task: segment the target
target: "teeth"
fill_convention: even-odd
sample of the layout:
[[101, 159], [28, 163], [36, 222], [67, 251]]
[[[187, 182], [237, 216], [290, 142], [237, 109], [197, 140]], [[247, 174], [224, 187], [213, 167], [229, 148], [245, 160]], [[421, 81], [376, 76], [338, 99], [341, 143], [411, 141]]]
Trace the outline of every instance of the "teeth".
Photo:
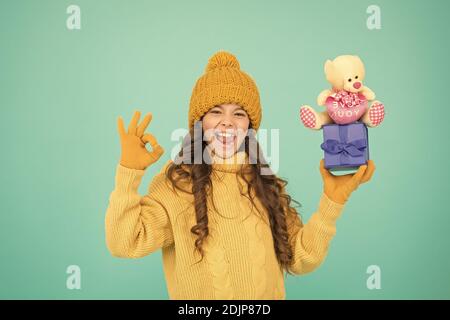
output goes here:
[[219, 133], [216, 135], [223, 137], [229, 138], [234, 136], [234, 134], [228, 133]]
[[224, 145], [230, 145], [234, 142], [235, 138], [236, 135], [234, 133], [230, 132], [222, 132], [218, 131], [220, 132], [215, 132], [216, 138], [218, 141]]

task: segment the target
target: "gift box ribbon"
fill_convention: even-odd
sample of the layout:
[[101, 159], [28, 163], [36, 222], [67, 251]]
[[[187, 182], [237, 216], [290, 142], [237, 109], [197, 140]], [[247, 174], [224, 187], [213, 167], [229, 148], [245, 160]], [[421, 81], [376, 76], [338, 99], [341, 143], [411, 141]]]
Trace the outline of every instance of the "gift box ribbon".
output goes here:
[[321, 144], [321, 149], [330, 154], [340, 154], [340, 160], [341, 164], [350, 164], [350, 157], [356, 157], [364, 155], [364, 151], [367, 146], [367, 139], [360, 139], [349, 141], [347, 141], [347, 125], [339, 127], [340, 141], [333, 139], [328, 139]]

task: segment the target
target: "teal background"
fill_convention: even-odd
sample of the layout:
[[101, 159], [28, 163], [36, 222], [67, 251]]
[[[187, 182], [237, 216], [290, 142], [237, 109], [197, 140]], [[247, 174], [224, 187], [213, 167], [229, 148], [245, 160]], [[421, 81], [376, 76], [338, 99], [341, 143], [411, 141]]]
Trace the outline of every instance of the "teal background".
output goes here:
[[[1, 132], [0, 299], [168, 299], [160, 251], [137, 261], [113, 258], [106, 249], [104, 238], [104, 217], [120, 152], [115, 120], [121, 114], [128, 123], [135, 109], [154, 114], [149, 130], [169, 152], [176, 143], [169, 138], [175, 128], [186, 128], [189, 98], [195, 81], [202, 73], [208, 59], [216, 50], [225, 49], [237, 55], [243, 69], [252, 75], [259, 87], [263, 108], [262, 129], [280, 129], [280, 176], [289, 180], [289, 193], [302, 204], [301, 214], [306, 221], [317, 207], [322, 188], [322, 180], [318, 169], [321, 152], [322, 133], [307, 130], [299, 123], [298, 106], [307, 103], [313, 105], [319, 92], [328, 87], [322, 70], [325, 60], [346, 53], [358, 54], [366, 64], [366, 83], [385, 104], [387, 113], [382, 127], [369, 130], [371, 156], [377, 167], [373, 179], [354, 193], [337, 225], [337, 231], [325, 263], [311, 275], [287, 278], [287, 299], [450, 299], [450, 213], [448, 207], [450, 169], [448, 165], [449, 109], [445, 102], [449, 67], [449, 2], [445, 1], [161, 1], [1, 1], [0, 10], [0, 80]], [[82, 290], [66, 290], [66, 268], [72, 264], [80, 266], [82, 274]], [[382, 30], [368, 30], [366, 8], [373, 3], [381, 7]], [[81, 31], [66, 29], [67, 8], [72, 3], [81, 7]], [[366, 268], [373, 264], [381, 267], [381, 290], [368, 290]], [[171, 154], [167, 151], [160, 161], [148, 169], [140, 189], [144, 194], [152, 177]]]

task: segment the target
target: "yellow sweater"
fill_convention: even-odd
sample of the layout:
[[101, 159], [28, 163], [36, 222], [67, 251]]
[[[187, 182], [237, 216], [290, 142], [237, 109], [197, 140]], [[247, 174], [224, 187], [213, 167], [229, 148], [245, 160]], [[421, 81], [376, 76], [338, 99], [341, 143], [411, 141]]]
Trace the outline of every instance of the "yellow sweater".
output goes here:
[[[259, 215], [252, 211], [250, 200], [241, 194], [239, 189], [246, 185], [236, 173], [240, 164], [213, 164], [213, 172], [211, 176], [213, 187], [213, 197], [218, 213], [212, 209], [211, 196], [208, 200], [209, 236], [203, 245], [205, 256], [202, 262], [195, 264], [201, 257], [199, 253], [194, 251], [196, 236], [189, 231], [195, 224], [195, 211], [193, 207], [193, 196], [179, 191], [174, 192], [165, 177], [164, 170], [171, 163], [170, 159], [152, 181], [145, 196], [139, 196], [138, 188], [145, 171], [131, 169], [118, 165], [116, 171], [115, 188], [110, 197], [105, 221], [107, 246], [113, 257], [136, 258], [145, 256], [162, 248], [163, 266], [170, 299], [285, 299], [284, 275], [279, 266], [274, 249], [272, 234], [268, 220], [263, 221]], [[304, 274], [312, 271], [319, 266], [326, 256], [329, 244], [336, 231], [335, 223], [344, 206], [330, 200], [326, 195], [322, 194], [317, 210], [305, 225], [301, 226], [299, 217], [289, 225], [288, 231], [295, 255], [295, 262], [290, 270], [296, 274]], [[260, 202], [256, 201], [257, 207], [262, 210]]]

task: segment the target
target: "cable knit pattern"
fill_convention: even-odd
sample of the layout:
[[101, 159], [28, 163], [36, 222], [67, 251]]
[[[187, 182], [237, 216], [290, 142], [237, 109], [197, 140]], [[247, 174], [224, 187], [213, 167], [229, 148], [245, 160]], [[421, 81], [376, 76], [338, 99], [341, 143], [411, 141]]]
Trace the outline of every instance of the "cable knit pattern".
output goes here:
[[245, 218], [244, 219], [243, 224], [247, 233], [248, 238], [248, 242], [249, 254], [252, 268], [251, 273], [252, 281], [255, 291], [254, 295], [255, 299], [263, 299], [266, 295], [266, 286], [267, 282], [266, 278], [269, 276], [266, 269], [266, 249], [263, 238], [261, 225], [262, 221], [258, 221], [256, 225], [254, 221], [256, 218], [256, 216], [252, 214]]
[[[115, 187], [110, 196], [105, 219], [106, 243], [111, 254], [116, 257], [133, 258], [143, 257], [162, 248], [163, 265], [170, 299], [285, 299], [284, 275], [277, 261], [270, 226], [264, 221], [268, 215], [256, 198], [256, 207], [252, 207], [250, 200], [241, 194], [243, 183], [236, 174], [242, 164], [213, 164], [213, 172], [212, 176], [213, 192], [207, 199], [210, 234], [204, 244], [205, 258], [197, 264], [201, 256], [195, 252], [195, 236], [189, 231], [195, 222], [195, 211], [193, 205], [193, 196], [180, 192], [174, 192], [165, 176], [165, 168], [171, 163], [170, 159], [158, 174], [154, 176], [145, 196], [139, 195], [138, 190], [144, 171], [131, 169], [118, 165], [115, 180]], [[288, 221], [289, 242], [293, 245], [294, 262], [290, 269], [294, 274], [302, 274], [310, 272], [317, 268], [325, 258], [330, 242], [336, 231], [335, 224], [344, 206], [332, 201], [322, 193], [317, 211], [312, 214], [308, 222], [302, 226], [298, 216]], [[217, 210], [212, 207], [211, 199], [214, 199]]]
[[206, 258], [208, 262], [208, 268], [211, 273], [214, 291], [214, 298], [220, 300], [229, 300], [233, 299], [233, 289], [232, 289], [229, 271], [229, 263], [226, 259], [224, 249], [221, 243], [216, 237], [217, 233], [211, 228], [210, 234], [207, 240], [207, 244], [204, 249]]

